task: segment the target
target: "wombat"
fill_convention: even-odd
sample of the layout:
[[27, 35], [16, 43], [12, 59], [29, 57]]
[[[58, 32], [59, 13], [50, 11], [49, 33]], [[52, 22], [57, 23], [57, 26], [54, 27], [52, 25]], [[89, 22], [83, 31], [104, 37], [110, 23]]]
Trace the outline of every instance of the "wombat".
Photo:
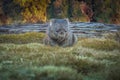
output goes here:
[[77, 42], [77, 38], [76, 35], [71, 32], [69, 28], [69, 23], [68, 19], [52, 19], [51, 18], [50, 23], [46, 32], [46, 37], [44, 39], [44, 43], [47, 45], [54, 46], [58, 45], [59, 46], [66, 47], [71, 46]]

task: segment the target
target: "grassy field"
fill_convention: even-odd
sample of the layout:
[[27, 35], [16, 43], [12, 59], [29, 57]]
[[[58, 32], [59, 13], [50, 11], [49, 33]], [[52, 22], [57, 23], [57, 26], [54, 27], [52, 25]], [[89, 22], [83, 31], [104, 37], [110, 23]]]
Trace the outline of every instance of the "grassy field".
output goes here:
[[72, 47], [68, 47], [64, 48], [57, 46], [53, 47], [44, 45], [42, 42], [43, 38], [46, 35], [42, 33], [30, 32], [32, 33], [16, 34], [8, 34], [0, 35], [0, 80], [120, 80], [120, 43], [114, 39], [104, 38], [98, 39], [100, 38], [91, 38], [79, 39], [79, 41]]

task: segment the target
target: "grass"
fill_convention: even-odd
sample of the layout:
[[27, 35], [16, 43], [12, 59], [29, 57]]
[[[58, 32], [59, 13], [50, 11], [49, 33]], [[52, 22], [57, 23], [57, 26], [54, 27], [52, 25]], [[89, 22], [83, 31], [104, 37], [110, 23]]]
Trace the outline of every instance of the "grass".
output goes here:
[[118, 32], [107, 34], [105, 36], [106, 39], [109, 39], [114, 40], [120, 43], [120, 29]]
[[41, 33], [31, 32], [33, 33], [16, 34], [12, 34], [0, 35], [0, 80], [119, 80], [120, 78], [118, 75], [120, 75], [119, 68], [120, 62], [119, 64], [120, 58], [120, 45], [118, 41], [107, 39], [89, 38], [83, 39], [79, 39], [78, 43], [72, 47], [68, 47], [64, 48], [57, 46], [53, 47], [44, 45], [42, 42], [42, 40], [45, 34]]
[[42, 38], [46, 35], [44, 33], [30, 32], [31, 33], [17, 34], [6, 34], [0, 35], [0, 43], [15, 43], [20, 44], [29, 43], [38, 42], [42, 42]]
[[118, 51], [120, 48], [120, 43], [110, 39], [86, 39], [82, 41], [81, 40], [81, 45], [84, 47], [93, 48], [99, 50], [107, 50], [108, 51], [117, 49]]

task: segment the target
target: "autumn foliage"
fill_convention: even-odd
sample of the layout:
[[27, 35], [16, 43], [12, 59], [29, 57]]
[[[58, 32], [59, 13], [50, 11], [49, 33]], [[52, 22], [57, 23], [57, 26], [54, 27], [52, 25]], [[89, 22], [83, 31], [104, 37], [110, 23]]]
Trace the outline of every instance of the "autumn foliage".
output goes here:
[[3, 24], [20, 23], [42, 23], [47, 21], [52, 18], [69, 18], [71, 22], [72, 21], [88, 22], [94, 21], [109, 23], [115, 23], [119, 24], [120, 22], [120, 1], [108, 0], [0, 0], [0, 25]]
[[47, 4], [49, 3], [49, 0], [28, 0], [30, 1], [26, 0], [15, 0], [13, 1], [19, 3], [22, 8], [23, 6], [23, 9], [21, 13], [23, 17], [23, 21], [26, 22], [30, 22], [28, 23], [33, 22], [31, 23], [40, 22], [46, 22], [46, 16], [47, 18], [46, 13]]
[[91, 22], [93, 19], [92, 19], [93, 17], [93, 13], [92, 8], [91, 8], [84, 2], [82, 2], [80, 6], [82, 14], [83, 14], [87, 17], [87, 21]]

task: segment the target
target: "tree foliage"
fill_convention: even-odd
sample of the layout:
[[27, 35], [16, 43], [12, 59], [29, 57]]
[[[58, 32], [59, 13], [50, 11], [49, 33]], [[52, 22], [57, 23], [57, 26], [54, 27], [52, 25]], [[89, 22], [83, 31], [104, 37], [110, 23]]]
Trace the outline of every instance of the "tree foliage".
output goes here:
[[32, 23], [39, 22], [45, 22], [46, 20], [46, 9], [49, 2], [49, 0], [14, 0], [14, 2], [19, 3], [20, 6], [23, 7], [23, 11], [21, 13], [25, 22], [34, 22]]
[[120, 0], [115, 1], [113, 0], [0, 0], [0, 24], [6, 24], [13, 23], [19, 21], [23, 22], [24, 23], [35, 23], [40, 22], [38, 23], [45, 22], [52, 18], [68, 18], [72, 21], [87, 21], [87, 19], [86, 15], [82, 13], [81, 8], [80, 10], [81, 2], [84, 1], [87, 5], [88, 7], [92, 9], [94, 14], [93, 15], [94, 19], [95, 19], [99, 22], [111, 23], [115, 23], [119, 24], [120, 22]]

